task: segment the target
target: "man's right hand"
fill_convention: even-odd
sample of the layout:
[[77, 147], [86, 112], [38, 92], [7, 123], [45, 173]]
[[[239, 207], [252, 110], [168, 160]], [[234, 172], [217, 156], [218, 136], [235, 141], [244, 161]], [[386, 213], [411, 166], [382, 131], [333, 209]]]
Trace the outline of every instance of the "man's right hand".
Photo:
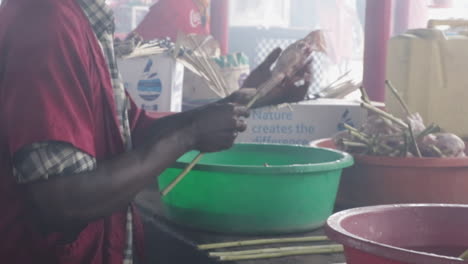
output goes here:
[[217, 102], [203, 107], [196, 112], [194, 117], [192, 129], [195, 136], [195, 149], [204, 152], [214, 152], [229, 149], [233, 144], [239, 132], [245, 131], [247, 126], [243, 118], [250, 116], [247, 107], [231, 103]]

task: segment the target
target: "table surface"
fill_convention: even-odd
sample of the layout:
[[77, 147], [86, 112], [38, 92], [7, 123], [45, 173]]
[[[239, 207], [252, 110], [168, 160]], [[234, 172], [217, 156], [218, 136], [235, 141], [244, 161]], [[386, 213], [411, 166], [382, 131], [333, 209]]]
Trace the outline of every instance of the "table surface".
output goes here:
[[[183, 263], [199, 264], [217, 263], [208, 259], [205, 254], [195, 249], [196, 245], [202, 244], [246, 240], [266, 237], [254, 237], [236, 236], [216, 234], [187, 229], [173, 224], [162, 217], [160, 200], [159, 195], [156, 190], [148, 189], [140, 193], [136, 200], [137, 206], [140, 210], [145, 227], [146, 249], [148, 264], [166, 264]], [[345, 262], [343, 254], [328, 254], [326, 255], [317, 255], [297, 256], [251, 261], [229, 262], [231, 263], [256, 264], [336, 264]], [[294, 234], [293, 237], [302, 236], [310, 236], [323, 235], [323, 230], [318, 230], [311, 233]]]

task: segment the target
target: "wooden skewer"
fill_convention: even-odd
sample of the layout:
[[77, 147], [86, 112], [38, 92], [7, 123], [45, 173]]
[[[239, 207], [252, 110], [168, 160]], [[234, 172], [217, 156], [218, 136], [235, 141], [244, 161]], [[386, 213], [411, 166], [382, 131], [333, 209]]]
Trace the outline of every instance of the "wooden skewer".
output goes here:
[[415, 149], [416, 153], [419, 158], [423, 157], [422, 156], [420, 149], [417, 143], [416, 139], [414, 135], [412, 126], [410, 122], [408, 122], [407, 125], [408, 125], [411, 141], [412, 144]]
[[332, 244], [330, 245], [306, 246], [288, 247], [265, 248], [261, 249], [246, 250], [234, 251], [214, 252], [210, 252], [209, 255], [211, 257], [217, 257], [234, 256], [251, 255], [256, 254], [275, 253], [293, 251], [314, 250], [326, 249], [338, 247], [342, 246], [337, 244], [337, 245]]
[[206, 72], [203, 68], [205, 66], [201, 66], [199, 61], [198, 61], [192, 56], [186, 55], [188, 56], [184, 56], [183, 61], [184, 59], [187, 63], [189, 65], [197, 71], [196, 73], [200, 76], [205, 80], [206, 80], [209, 86], [212, 90], [214, 92], [220, 97], [224, 97], [224, 93], [217, 88], [219, 86], [213, 81], [213, 77], [210, 77], [210, 74]]
[[363, 143], [355, 142], [344, 140], [343, 139], [341, 143], [346, 146], [351, 147], [367, 148], [368, 146], [368, 145]]
[[466, 251], [461, 254], [459, 258], [463, 260], [468, 260], [468, 248]]
[[222, 97], [225, 97], [227, 92], [226, 83], [220, 72], [215, 70], [214, 63], [208, 59], [206, 54], [202, 46], [203, 46], [207, 39], [203, 43], [199, 43], [195, 40], [194, 36], [186, 36], [182, 33], [179, 33], [177, 41], [175, 45], [174, 57], [178, 57], [180, 51], [182, 47], [182, 40], [184, 37], [186, 41], [190, 41], [191, 46], [193, 54], [186, 53], [180, 58], [186, 61], [188, 65], [195, 69], [199, 75], [207, 81], [210, 88], [217, 94]]
[[440, 149], [436, 146], [435, 145], [431, 145], [430, 147], [433, 151], [437, 153], [438, 156], [439, 154], [439, 157], [444, 157], [444, 155]]
[[267, 248], [259, 249], [246, 250], [234, 251], [214, 252], [210, 252], [209, 255], [211, 257], [238, 256], [245, 255], [261, 254], [270, 253], [275, 253], [291, 251], [307, 250], [314, 249], [324, 248], [328, 248], [334, 245], [322, 245], [318, 246], [308, 246], [286, 247]]
[[361, 97], [362, 101], [363, 101], [370, 104], [371, 102], [368, 96], [367, 92], [363, 86], [361, 85], [359, 89], [360, 89], [361, 93]]
[[[225, 92], [225, 96], [229, 95], [229, 92], [227, 88], [227, 84], [224, 78], [221, 74], [216, 66], [214, 61], [212, 60], [208, 60], [208, 57], [205, 51], [205, 50], [200, 47], [196, 48], [198, 49], [202, 56], [202, 58], [207, 66], [208, 69], [216, 80], [218, 82], [219, 88]], [[195, 42], [193, 38], [193, 35], [192, 37], [192, 41]]]
[[401, 120], [384, 111], [379, 109], [368, 103], [364, 102], [360, 105], [363, 107], [389, 120], [396, 123], [397, 124], [406, 129], [408, 129], [408, 125]]
[[197, 249], [204, 250], [219, 249], [223, 248], [238, 247], [258, 245], [263, 245], [283, 243], [287, 243], [310, 242], [320, 242], [329, 241], [328, 237], [324, 236], [311, 236], [307, 237], [302, 237], [280, 238], [263, 239], [251, 240], [242, 241], [228, 242], [208, 244], [199, 245]]
[[344, 127], [348, 130], [355, 131], [355, 132], [359, 132], [359, 130], [352, 126], [348, 124], [344, 123]]
[[221, 256], [219, 261], [228, 261], [249, 260], [273, 258], [290, 256], [305, 255], [321, 254], [332, 253], [340, 253], [344, 251], [343, 246], [339, 245], [331, 245], [333, 246], [317, 247], [311, 247], [307, 249], [298, 250], [282, 251], [270, 253], [264, 253], [244, 255], [239, 255]]
[[183, 60], [185, 60], [190, 66], [196, 70], [198, 74], [207, 81], [211, 83], [213, 83], [213, 82], [208, 75], [202, 68], [203, 67], [199, 65], [198, 61], [196, 61], [192, 56], [186, 55], [188, 56], [184, 56]]
[[359, 131], [349, 130], [348, 132], [353, 136], [367, 144], [370, 144], [370, 139], [369, 139], [362, 135]]
[[398, 91], [392, 84], [389, 80], [386, 80], [385, 82], [388, 87], [389, 87], [392, 92], [394, 96], [399, 102], [402, 107], [405, 111], [405, 112], [408, 116], [412, 113], [409, 110], [409, 108], [402, 98]]
[[214, 67], [210, 61], [209, 61], [205, 52], [203, 48], [202, 47], [203, 43], [198, 45], [193, 35], [190, 35], [189, 37], [191, 41], [193, 46], [195, 46], [194, 51], [195, 52], [196, 51], [201, 55], [197, 56], [195, 55], [196, 59], [198, 60], [205, 70], [211, 77], [216, 84], [217, 88], [221, 91], [223, 91], [225, 95], [223, 96], [228, 96], [227, 85], [224, 79], [219, 72], [220, 71], [215, 71]]
[[[404, 110], [407, 116], [409, 117], [411, 113], [408, 106], [406, 104], [396, 88], [395, 88], [389, 80], [386, 80], [385, 84], [389, 87], [393, 94], [396, 99], [397, 99]], [[417, 156], [421, 159], [422, 155], [416, 140], [411, 123], [407, 122], [408, 127], [409, 129], [410, 137], [412, 142], [411, 143], [415, 149]]]
[[203, 153], [199, 153], [195, 158], [184, 170], [181, 174], [164, 189], [163, 190], [161, 193], [163, 197], [167, 195], [185, 176], [201, 159], [203, 157]]

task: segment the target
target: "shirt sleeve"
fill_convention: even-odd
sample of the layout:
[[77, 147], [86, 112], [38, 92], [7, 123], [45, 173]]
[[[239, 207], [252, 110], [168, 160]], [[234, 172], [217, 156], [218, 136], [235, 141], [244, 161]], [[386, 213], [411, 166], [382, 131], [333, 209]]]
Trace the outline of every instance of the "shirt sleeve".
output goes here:
[[18, 183], [23, 184], [43, 180], [62, 175], [75, 174], [95, 170], [97, 166], [97, 162], [94, 157], [74, 147], [69, 143], [53, 141], [49, 141], [45, 142], [35, 143], [24, 147], [16, 153], [13, 158], [14, 175]]
[[94, 136], [96, 131], [95, 122], [95, 109], [98, 102], [94, 101], [95, 95], [100, 91], [92, 81], [92, 59], [90, 54], [88, 41], [79, 25], [71, 21], [67, 21], [49, 9], [43, 9], [42, 15], [31, 18], [26, 17], [19, 22], [12, 25], [7, 37], [2, 64], [3, 74], [0, 78], [0, 121], [8, 142], [8, 150], [11, 156], [24, 147], [36, 142], [53, 141], [66, 142], [91, 155], [96, 157], [95, 141]]

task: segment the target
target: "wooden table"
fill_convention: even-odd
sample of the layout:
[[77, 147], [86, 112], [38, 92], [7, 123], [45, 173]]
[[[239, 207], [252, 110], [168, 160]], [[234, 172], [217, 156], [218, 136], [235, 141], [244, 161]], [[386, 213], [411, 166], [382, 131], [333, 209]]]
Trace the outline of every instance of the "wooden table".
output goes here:
[[[194, 248], [199, 244], [255, 239], [260, 237], [228, 236], [191, 230], [174, 225], [161, 217], [161, 206], [159, 196], [155, 190], [149, 189], [139, 194], [137, 198], [137, 205], [142, 214], [143, 221], [145, 225], [146, 246], [146, 250], [148, 257], [148, 263], [143, 264], [189, 264], [204, 264], [217, 263], [210, 259], [203, 253]], [[342, 254], [334, 254], [330, 255], [317, 255], [286, 257], [282, 258], [262, 260], [234, 262], [229, 263], [256, 264], [327, 264], [344, 263], [344, 258]], [[293, 236], [304, 236], [323, 235], [323, 230], [319, 230], [311, 233], [296, 234]]]

